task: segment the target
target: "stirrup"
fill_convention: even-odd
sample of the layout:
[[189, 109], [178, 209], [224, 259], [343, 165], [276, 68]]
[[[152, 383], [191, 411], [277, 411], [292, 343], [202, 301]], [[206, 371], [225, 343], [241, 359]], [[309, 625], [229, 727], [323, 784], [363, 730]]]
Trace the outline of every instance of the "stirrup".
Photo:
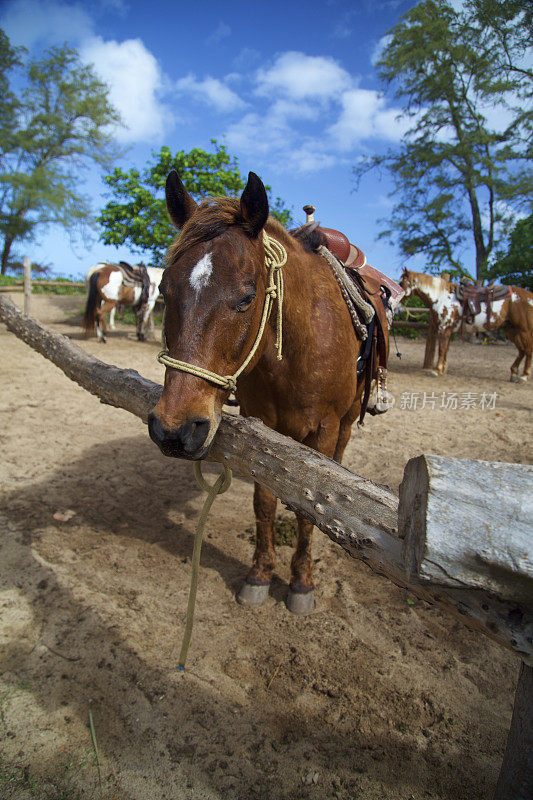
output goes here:
[[367, 412], [372, 415], [382, 414], [394, 406], [395, 400], [394, 396], [387, 390], [387, 369], [383, 367], [377, 367], [377, 377], [372, 380], [367, 408]]

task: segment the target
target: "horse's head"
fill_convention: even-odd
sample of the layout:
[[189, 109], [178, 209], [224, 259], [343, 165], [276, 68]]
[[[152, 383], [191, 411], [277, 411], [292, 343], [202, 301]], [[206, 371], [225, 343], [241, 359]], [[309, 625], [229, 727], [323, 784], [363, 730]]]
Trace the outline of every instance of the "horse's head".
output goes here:
[[[262, 181], [250, 172], [247, 184], [240, 199], [220, 198], [197, 204], [187, 192], [177, 173], [173, 170], [166, 180], [166, 200], [170, 219], [182, 231], [168, 250], [167, 263], [160, 286], [166, 309], [165, 330], [169, 361], [176, 360], [207, 370], [220, 376], [231, 376], [242, 364], [250, 351], [260, 326], [267, 281], [262, 231], [268, 217], [268, 200]], [[232, 387], [221, 388], [207, 379], [167, 365], [163, 390], [160, 400], [149, 416], [149, 431], [152, 439], [166, 455], [196, 460], [206, 457], [221, 418], [222, 407]]]
[[405, 292], [405, 298], [409, 297], [412, 293], [414, 288], [413, 279], [412, 273], [408, 269], [404, 268], [401, 275], [400, 279], [399, 284]]

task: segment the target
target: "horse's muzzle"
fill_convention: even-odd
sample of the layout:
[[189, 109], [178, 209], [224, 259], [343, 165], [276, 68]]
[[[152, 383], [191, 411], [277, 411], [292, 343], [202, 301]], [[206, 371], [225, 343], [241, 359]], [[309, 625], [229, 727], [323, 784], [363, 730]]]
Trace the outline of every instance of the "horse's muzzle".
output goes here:
[[210, 431], [211, 421], [206, 418], [197, 418], [188, 420], [176, 429], [171, 431], [165, 428], [157, 416], [153, 412], [148, 415], [148, 424], [149, 434], [152, 440], [159, 447], [163, 454], [167, 456], [192, 460], [199, 460], [205, 457], [209, 451], [209, 446], [205, 446]]

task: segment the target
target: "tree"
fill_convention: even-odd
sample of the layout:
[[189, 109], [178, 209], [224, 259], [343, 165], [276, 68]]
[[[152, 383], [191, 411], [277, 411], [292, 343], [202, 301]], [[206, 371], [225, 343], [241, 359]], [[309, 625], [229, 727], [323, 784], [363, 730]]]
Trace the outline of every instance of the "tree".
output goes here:
[[[39, 60], [31, 60], [24, 66], [21, 61], [22, 49], [12, 49], [5, 34], [0, 35], [0, 106], [7, 106], [0, 125], [0, 208], [1, 274], [5, 273], [14, 245], [25, 240], [29, 241], [48, 224], [60, 224], [69, 230], [94, 225], [88, 198], [80, 192], [80, 174], [91, 164], [105, 166], [119, 154], [114, 146], [110, 126], [119, 122], [119, 117], [108, 101], [108, 88], [95, 75], [91, 67], [82, 64], [77, 53], [68, 47], [52, 48]], [[23, 66], [22, 87], [17, 96], [10, 90], [10, 74]]]
[[518, 221], [509, 236], [507, 248], [496, 252], [486, 275], [489, 280], [496, 279], [505, 284], [522, 286], [533, 291], [533, 213], [527, 217]]
[[[105, 244], [118, 245], [129, 244], [135, 252], [150, 252], [151, 264], [160, 264], [175, 234], [169, 220], [164, 197], [164, 188], [167, 175], [173, 169], [177, 170], [189, 193], [196, 199], [218, 196], [234, 196], [243, 191], [245, 184], [239, 172], [237, 159], [230, 156], [223, 145], [219, 145], [216, 140], [211, 140], [215, 151], [208, 153], [197, 147], [189, 152], [179, 151], [173, 156], [169, 147], [163, 147], [159, 153], [152, 153], [153, 159], [141, 173], [136, 169], [124, 170], [117, 168], [104, 179], [111, 188], [114, 199], [108, 202], [97, 219], [103, 230], [100, 238]], [[271, 212], [282, 224], [287, 225], [292, 221], [290, 211], [284, 207], [280, 198], [276, 198], [273, 202], [270, 198]], [[266, 190], [270, 195], [270, 186]]]
[[[444, 0], [424, 0], [406, 13], [392, 30], [378, 65], [379, 75], [404, 103], [402, 117], [411, 123], [399, 146], [367, 160], [354, 170], [357, 180], [371, 168], [385, 167], [392, 176], [395, 204], [387, 228], [381, 235], [397, 243], [403, 257], [424, 254], [430, 271], [473, 275], [479, 280], [486, 278], [490, 255], [497, 246], [517, 209], [523, 207], [531, 196], [532, 182], [526, 161], [531, 155], [530, 133], [533, 114], [528, 108], [533, 72], [521, 64], [529, 38], [527, 29], [532, 17], [525, 3], [518, 0], [470, 0], [463, 11], [456, 11]], [[475, 261], [469, 269], [463, 264], [464, 250], [469, 244], [475, 250]]]

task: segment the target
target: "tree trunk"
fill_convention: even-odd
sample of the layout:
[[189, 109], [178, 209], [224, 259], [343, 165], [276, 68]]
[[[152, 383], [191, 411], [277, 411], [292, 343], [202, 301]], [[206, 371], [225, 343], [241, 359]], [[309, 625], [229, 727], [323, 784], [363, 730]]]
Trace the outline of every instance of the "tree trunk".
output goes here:
[[4, 244], [2, 252], [1, 261], [1, 265], [0, 274], [4, 275], [6, 272], [9, 260], [9, 256], [14, 239], [6, 236], [4, 240]]

